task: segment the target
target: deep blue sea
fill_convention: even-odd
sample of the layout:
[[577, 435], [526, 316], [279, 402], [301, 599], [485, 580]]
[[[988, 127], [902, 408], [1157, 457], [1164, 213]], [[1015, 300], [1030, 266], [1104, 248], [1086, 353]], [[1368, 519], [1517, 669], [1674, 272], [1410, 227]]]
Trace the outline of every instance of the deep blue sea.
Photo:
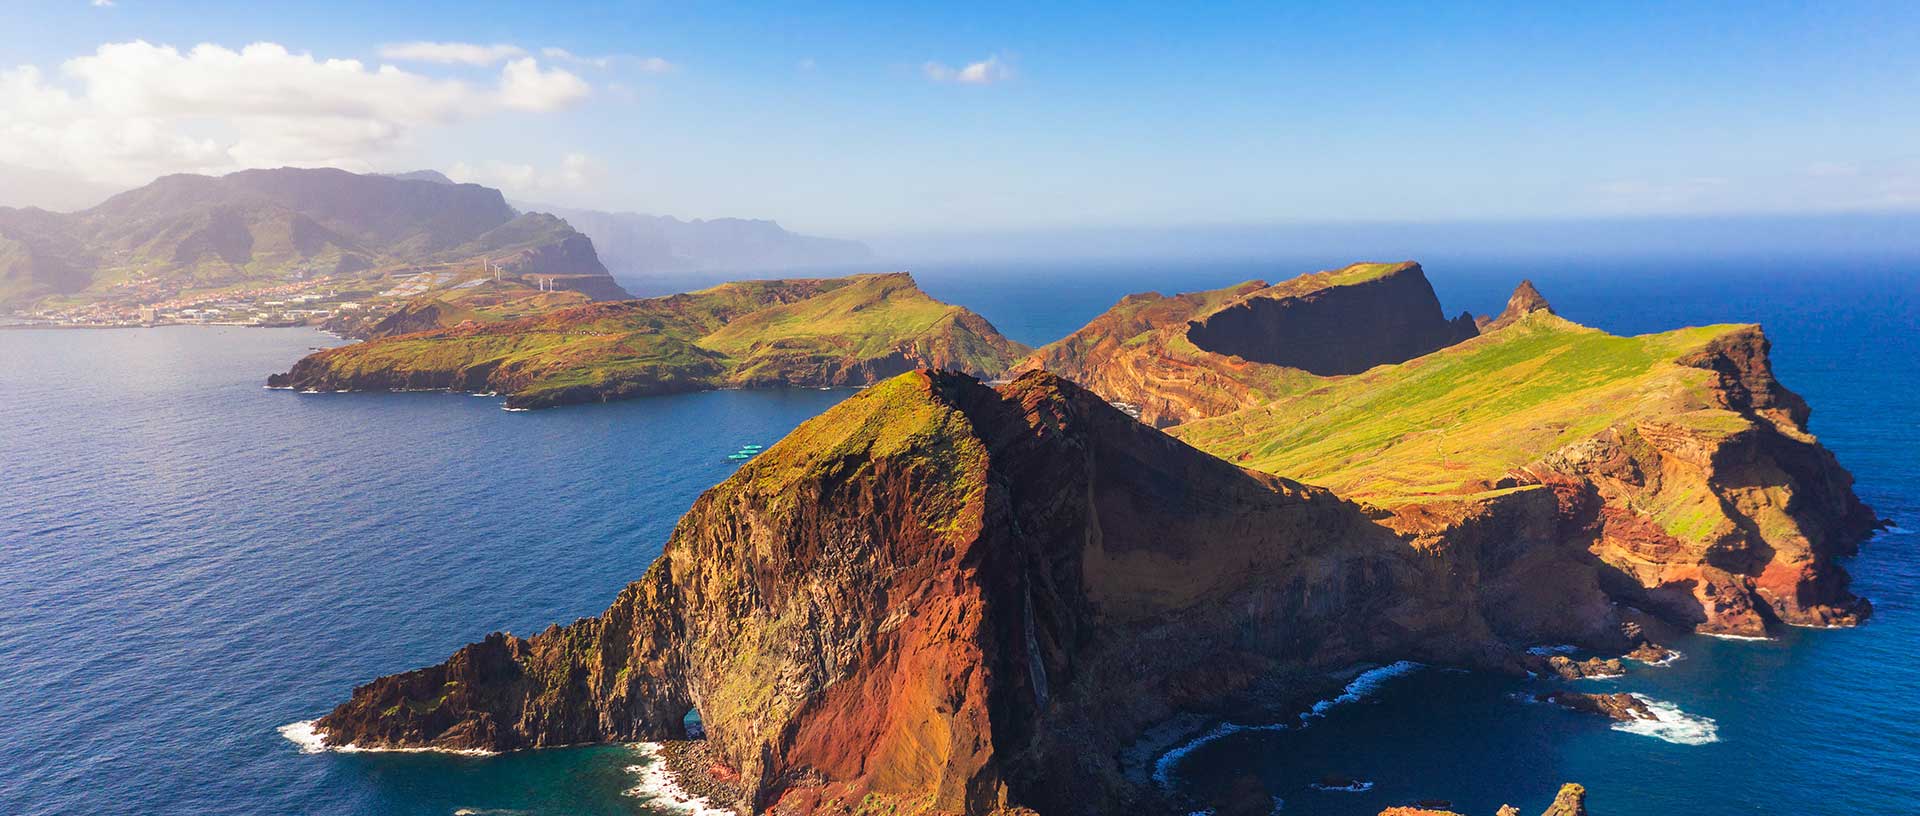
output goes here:
[[[734, 466], [725, 456], [747, 443], [768, 444], [848, 391], [719, 392], [523, 413], [501, 412], [496, 400], [443, 394], [305, 395], [261, 389], [262, 378], [332, 338], [306, 329], [179, 328], [95, 331], [0, 330], [0, 814], [625, 814], [649, 812], [630, 790], [638, 758], [625, 746], [550, 750], [487, 758], [418, 754], [303, 754], [276, 729], [323, 713], [360, 681], [431, 662], [496, 628], [522, 633], [596, 613], [653, 559], [683, 509]], [[1415, 669], [1298, 730], [1247, 732], [1205, 744], [1172, 769], [1172, 784], [1202, 808], [1214, 791], [1252, 776], [1292, 814], [1367, 814], [1412, 798], [1443, 798], [1476, 815], [1509, 801], [1537, 813], [1563, 779], [1584, 782], [1602, 816], [1913, 813], [1920, 798], [1920, 560], [1910, 529], [1920, 529], [1920, 261], [1875, 259], [1425, 259], [1427, 270], [1448, 310], [1496, 311], [1518, 277], [1531, 277], [1565, 317], [1629, 334], [1707, 322], [1761, 321], [1774, 341], [1777, 374], [1814, 405], [1813, 428], [1858, 478], [1858, 493], [1881, 514], [1904, 524], [1871, 540], [1849, 567], [1878, 612], [1869, 625], [1852, 631], [1795, 631], [1766, 644], [1689, 638], [1681, 661], [1591, 685], [1641, 693], [1685, 714], [1684, 727], [1647, 735], [1514, 699], [1523, 682]], [[1337, 263], [1334, 258], [919, 267], [914, 271], [933, 295], [977, 309], [1014, 338], [1036, 344], [1057, 339], [1132, 290], [1188, 291], [1258, 277], [1275, 280]], [[1366, 793], [1317, 792], [1309, 784], [1330, 773], [1372, 781]]]

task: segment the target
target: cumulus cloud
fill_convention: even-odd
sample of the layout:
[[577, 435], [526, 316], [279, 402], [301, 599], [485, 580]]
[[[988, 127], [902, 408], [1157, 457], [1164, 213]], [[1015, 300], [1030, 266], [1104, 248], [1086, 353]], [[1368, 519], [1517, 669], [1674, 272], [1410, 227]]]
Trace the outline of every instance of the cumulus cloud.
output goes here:
[[586, 82], [575, 75], [559, 68], [542, 70], [534, 58], [523, 58], [508, 63], [503, 71], [499, 92], [500, 102], [507, 107], [526, 111], [545, 112], [566, 107], [587, 97], [591, 91]]
[[1015, 73], [1009, 64], [996, 54], [983, 60], [971, 63], [957, 69], [938, 62], [929, 61], [923, 65], [923, 73], [930, 79], [937, 82], [949, 82], [963, 84], [984, 85], [1012, 79]]
[[587, 83], [564, 69], [540, 67], [531, 56], [509, 61], [493, 86], [424, 75], [387, 65], [371, 66], [349, 59], [321, 59], [271, 43], [256, 43], [237, 50], [204, 43], [188, 51], [138, 41], [102, 45], [92, 54], [65, 61], [57, 79], [30, 65], [0, 70], [0, 162], [75, 173], [97, 181], [133, 184], [170, 171], [217, 172], [251, 166], [332, 164], [350, 168], [366, 168], [370, 159], [421, 129], [500, 112], [543, 112], [561, 109], [590, 95]]
[[542, 168], [530, 164], [491, 160], [474, 163], [458, 162], [448, 168], [447, 175], [455, 181], [466, 183], [476, 183], [501, 189], [513, 195], [536, 195], [559, 192], [574, 192], [589, 188], [602, 169], [601, 163], [586, 154], [573, 151], [565, 155], [556, 167]]
[[485, 66], [528, 55], [524, 49], [510, 44], [493, 44], [489, 45], [453, 42], [414, 41], [384, 45], [379, 50], [380, 56], [385, 59], [400, 61]]

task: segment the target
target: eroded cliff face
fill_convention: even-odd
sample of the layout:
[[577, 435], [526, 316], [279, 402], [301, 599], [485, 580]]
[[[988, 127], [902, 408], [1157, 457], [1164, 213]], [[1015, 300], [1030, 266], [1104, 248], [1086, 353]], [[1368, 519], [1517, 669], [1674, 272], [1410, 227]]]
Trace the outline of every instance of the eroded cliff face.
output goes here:
[[1420, 265], [1410, 262], [1390, 265], [1365, 265], [1387, 267], [1364, 276], [1345, 270], [1310, 275], [1247, 294], [1190, 324], [1185, 335], [1195, 347], [1219, 354], [1301, 370], [1321, 376], [1356, 373], [1381, 364], [1403, 362], [1478, 334], [1471, 315], [1448, 321]]
[[1852, 492], [1852, 477], [1806, 429], [1808, 405], [1774, 379], [1768, 359], [1769, 343], [1758, 327], [1743, 327], [1720, 336], [1675, 362], [1711, 373], [1703, 380], [1702, 407], [1617, 425], [1551, 453], [1512, 475], [1512, 482], [1547, 484], [1570, 496], [1568, 517], [1586, 526], [1610, 587], [1617, 595], [1704, 632], [1762, 637], [1774, 623], [1821, 627], [1854, 625], [1871, 612], [1871, 604], [1848, 591], [1848, 577], [1836, 559], [1853, 553], [1876, 524], [1873, 514]]
[[1364, 264], [1300, 276], [1274, 285], [1255, 280], [1222, 289], [1168, 296], [1151, 293], [1130, 295], [1072, 335], [1038, 350], [1019, 369], [1054, 371], [1127, 408], [1150, 426], [1165, 427], [1217, 416], [1275, 399], [1313, 384], [1317, 374], [1348, 373], [1417, 356], [1477, 334], [1470, 316], [1447, 321], [1418, 263]]
[[440, 665], [368, 683], [317, 725], [330, 745], [509, 749], [537, 745], [680, 737], [685, 712], [699, 710], [714, 753], [739, 773], [748, 792], [740, 809], [843, 814], [875, 800], [909, 813], [983, 813], [1018, 805], [1054, 815], [1160, 811], [1171, 805], [1118, 759], [1149, 727], [1184, 713], [1218, 716], [1323, 693], [1333, 669], [1400, 659], [1517, 671], [1517, 655], [1498, 633], [1515, 616], [1558, 638], [1619, 639], [1618, 622], [1604, 605], [1563, 613], [1564, 596], [1491, 597], [1485, 586], [1519, 586], [1536, 565], [1579, 557], [1551, 540], [1552, 508], [1488, 508], [1484, 531], [1431, 542], [1325, 490], [1234, 467], [1138, 423], [1086, 391], [1046, 373], [1031, 373], [996, 391], [960, 375], [916, 372], [877, 385], [810, 422], [695, 502], [655, 564], [602, 615], [524, 639], [495, 634]]

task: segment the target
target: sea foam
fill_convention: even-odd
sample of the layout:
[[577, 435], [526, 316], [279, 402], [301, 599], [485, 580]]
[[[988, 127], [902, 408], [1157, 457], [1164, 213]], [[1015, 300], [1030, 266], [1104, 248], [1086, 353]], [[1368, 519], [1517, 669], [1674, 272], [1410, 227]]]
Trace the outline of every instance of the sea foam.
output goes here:
[[627, 766], [625, 770], [636, 775], [639, 781], [624, 794], [639, 799], [650, 808], [684, 816], [737, 816], [733, 810], [715, 805], [708, 798], [695, 796], [682, 787], [674, 777], [661, 754], [662, 747], [659, 743], [644, 742], [633, 744], [634, 750], [647, 761], [641, 764]]
[[[1337, 706], [1360, 701], [1373, 694], [1387, 681], [1422, 668], [1423, 664], [1404, 660], [1360, 673], [1345, 686], [1341, 694], [1336, 697], [1316, 702], [1309, 711], [1300, 715], [1301, 727], [1305, 727], [1312, 719], [1325, 717], [1328, 712]], [[1175, 777], [1174, 771], [1179, 762], [1195, 750], [1209, 743], [1234, 734], [1246, 732], [1274, 732], [1290, 730], [1292, 726], [1282, 723], [1249, 726], [1230, 722], [1223, 722], [1199, 736], [1165, 752], [1155, 762], [1151, 777], [1162, 789], [1170, 789]]]
[[352, 744], [341, 746], [328, 746], [323, 739], [323, 734], [315, 728], [316, 719], [288, 724], [275, 730], [298, 747], [301, 753], [316, 754], [331, 751], [342, 753], [440, 753], [467, 756], [493, 756], [498, 752], [482, 749], [455, 749], [428, 747], [408, 748], [386, 747], [363, 747]]
[[1686, 713], [1673, 704], [1637, 694], [1632, 694], [1656, 715], [1653, 720], [1641, 719], [1614, 723], [1612, 729], [1652, 737], [1671, 743], [1683, 745], [1704, 745], [1719, 742], [1716, 722], [1710, 718]]
[[1302, 714], [1301, 719], [1303, 724], [1312, 718], [1324, 717], [1330, 710], [1341, 705], [1358, 702], [1377, 692], [1386, 681], [1405, 675], [1422, 668], [1423, 664], [1412, 661], [1403, 660], [1363, 672], [1350, 681], [1340, 696], [1315, 703], [1311, 710]]

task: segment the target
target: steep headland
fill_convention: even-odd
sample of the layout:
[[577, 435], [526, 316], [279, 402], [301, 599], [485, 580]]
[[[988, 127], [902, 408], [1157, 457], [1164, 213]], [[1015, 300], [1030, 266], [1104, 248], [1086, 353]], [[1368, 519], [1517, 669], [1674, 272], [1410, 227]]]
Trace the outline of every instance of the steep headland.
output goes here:
[[[988, 322], [968, 310], [934, 300], [919, 289], [908, 274], [900, 273], [836, 278], [738, 282], [667, 297], [586, 305], [512, 320], [467, 319], [457, 305], [434, 303], [396, 313], [393, 324], [369, 328], [370, 341], [311, 354], [286, 373], [269, 378], [270, 386], [324, 391], [356, 390], [452, 389], [506, 394], [509, 407], [528, 408], [617, 399], [631, 396], [724, 387], [865, 385], [918, 367], [946, 368], [986, 376], [999, 375], [1027, 349], [1001, 336]], [[408, 334], [391, 332], [428, 324], [444, 327]]]
[[[1526, 621], [1529, 635], [1576, 642], [1622, 642], [1624, 629], [1575, 552], [1546, 536], [1553, 519], [1539, 508], [1495, 512], [1439, 542], [1397, 530], [1376, 512], [1322, 489], [1232, 466], [1133, 420], [1090, 392], [1052, 375], [1034, 371], [996, 390], [961, 375], [917, 371], [878, 384], [809, 422], [696, 501], [653, 566], [601, 615], [523, 639], [499, 633], [462, 649], [444, 664], [375, 680], [315, 724], [327, 745], [504, 749], [586, 742], [683, 738], [686, 713], [699, 711], [711, 752], [744, 787], [741, 811], [983, 813], [1020, 805], [1051, 815], [1165, 811], [1175, 804], [1121, 757], [1152, 728], [1183, 716], [1280, 716], [1351, 678], [1353, 667], [1404, 659], [1519, 672], [1521, 656], [1503, 633]], [[1504, 591], [1553, 562], [1586, 579], [1560, 582], [1598, 600], [1583, 608], [1579, 596]]]
[[1132, 294], [1070, 336], [1037, 350], [1020, 368], [1053, 370], [1134, 411], [1145, 422], [1160, 427], [1216, 416], [1292, 392], [1321, 374], [1349, 373], [1418, 356], [1476, 334], [1470, 316], [1447, 320], [1419, 264], [1408, 262], [1394, 264], [1364, 263], [1295, 278], [1273, 285], [1252, 281], [1217, 290], [1166, 297], [1156, 293]]
[[[1529, 284], [1485, 332], [1408, 359], [1337, 376], [1229, 357], [1283, 384], [1215, 417], [1159, 431], [1059, 374], [1032, 370], [995, 390], [966, 375], [920, 370], [884, 380], [807, 423], [697, 500], [652, 566], [602, 614], [522, 638], [496, 632], [435, 666], [373, 680], [313, 725], [331, 746], [506, 750], [568, 743], [684, 739], [688, 712], [699, 712], [710, 762], [743, 813], [1153, 813], [1192, 810], [1151, 777], [1168, 749], [1215, 719], [1279, 722], [1369, 668], [1402, 661], [1518, 673], [1530, 667], [1568, 677], [1613, 676], [1618, 662], [1533, 656], [1524, 647], [1547, 642], [1656, 659], [1669, 653], [1645, 640], [1656, 619], [1715, 634], [1764, 635], [1770, 625], [1849, 626], [1870, 612], [1837, 563], [1875, 524], [1844, 470], [1807, 430], [1808, 406], [1774, 379], [1758, 326], [1713, 326], [1621, 338], [1560, 319]], [[818, 370], [811, 349], [880, 349], [845, 337], [845, 324], [898, 326], [848, 282], [751, 283], [678, 297], [672, 319], [705, 331], [695, 349], [727, 377]], [[1171, 339], [1266, 285], [1174, 298], [1136, 297], [1039, 357], [1111, 363], [1148, 344], [1194, 356]], [[1552, 702], [1625, 720], [1659, 716], [1634, 696], [1559, 690]], [[365, 343], [370, 348], [485, 330], [472, 327]], [[1549, 813], [1579, 813], [1584, 792], [1573, 785]]]
[[1621, 338], [1559, 319], [1541, 301], [1483, 336], [1408, 362], [1326, 381], [1275, 401], [1172, 429], [1178, 437], [1233, 462], [1310, 481], [1392, 512], [1400, 529], [1443, 531], [1504, 510], [1536, 505], [1554, 521], [1550, 536], [1590, 555], [1612, 597], [1712, 633], [1762, 635], [1770, 623], [1816, 626], [1849, 625], [1868, 613], [1869, 605], [1851, 594], [1837, 558], [1851, 553], [1876, 520], [1851, 492], [1852, 478], [1806, 428], [1809, 407], [1772, 377], [1766, 337], [1756, 325], [1711, 326]]
[[1377, 365], [1410, 359], [1477, 334], [1470, 315], [1450, 321], [1445, 318], [1432, 288], [1418, 263], [1407, 262], [1396, 264], [1360, 263], [1342, 269], [1305, 275], [1243, 295], [1190, 323], [1186, 337], [1197, 349], [1324, 375], [1357, 373]]

